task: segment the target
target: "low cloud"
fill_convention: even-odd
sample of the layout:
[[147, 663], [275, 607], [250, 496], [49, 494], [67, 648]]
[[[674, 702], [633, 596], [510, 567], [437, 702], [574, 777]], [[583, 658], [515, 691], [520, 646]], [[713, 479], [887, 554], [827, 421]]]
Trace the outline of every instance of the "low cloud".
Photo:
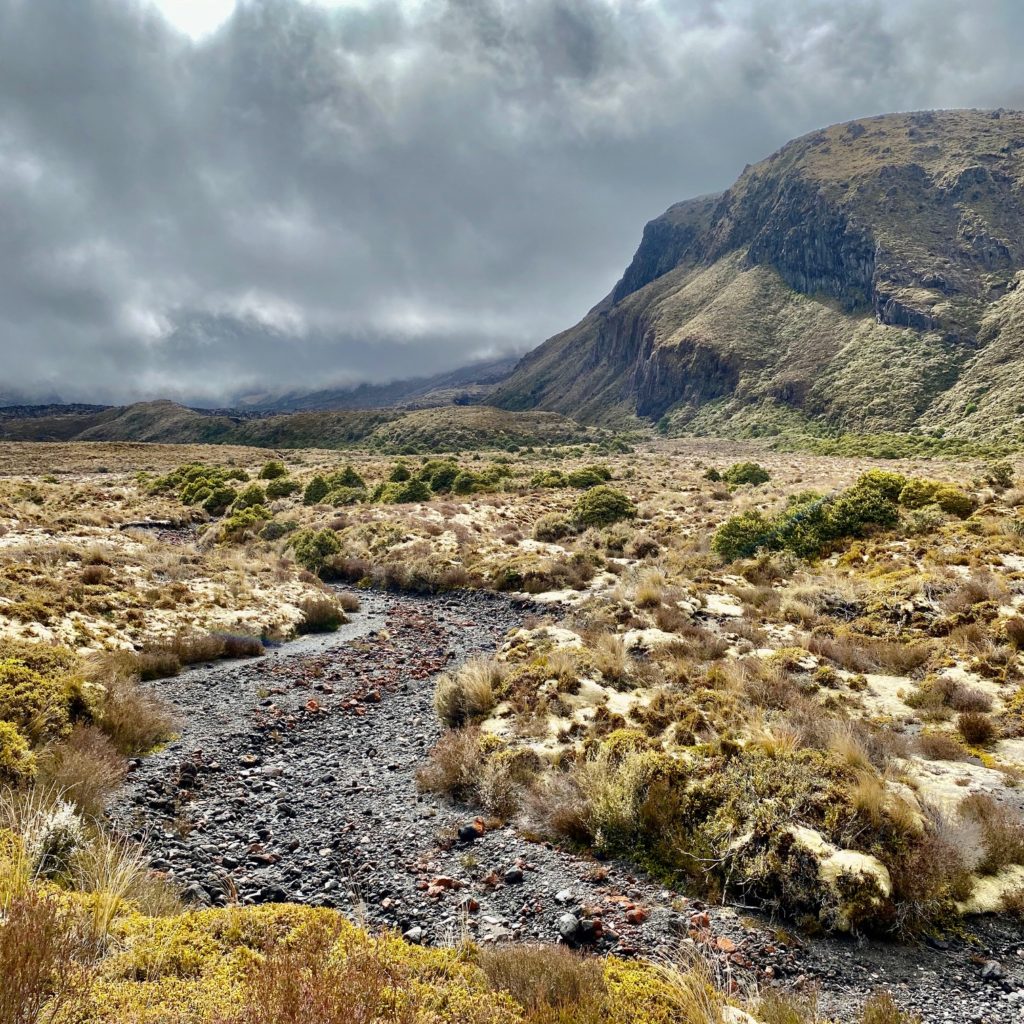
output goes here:
[[139, 0], [0, 0], [0, 336], [4, 361], [0, 392], [107, 401], [164, 395], [215, 402], [250, 389], [317, 387], [336, 381], [385, 380], [444, 369], [477, 357], [524, 350], [572, 323], [610, 288], [635, 248], [644, 222], [678, 199], [727, 187], [743, 167], [804, 132], [828, 123], [898, 108], [1024, 105], [1024, 8], [1010, 0], [968, 9], [956, 0], [914, 0], [896, 5], [866, 0], [700, 0], [381, 0], [327, 7], [295, 0], [243, 0], [216, 33], [194, 40], [173, 29], [157, 8]]

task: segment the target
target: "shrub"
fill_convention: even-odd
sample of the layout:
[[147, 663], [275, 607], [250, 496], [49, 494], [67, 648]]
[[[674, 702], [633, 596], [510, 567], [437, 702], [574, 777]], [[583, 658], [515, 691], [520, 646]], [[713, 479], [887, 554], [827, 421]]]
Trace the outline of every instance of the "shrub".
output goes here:
[[934, 503], [943, 511], [950, 515], [954, 515], [962, 519], [969, 518], [977, 508], [977, 502], [972, 496], [951, 485], [941, 485], [936, 491], [934, 497]]
[[361, 503], [367, 500], [367, 493], [365, 489], [346, 486], [340, 486], [332, 489], [325, 497], [324, 502], [335, 507], [341, 507]]
[[985, 481], [994, 488], [1001, 490], [1005, 490], [1014, 486], [1015, 473], [1012, 464], [1006, 461], [988, 462], [985, 474]]
[[451, 491], [455, 480], [461, 471], [458, 463], [452, 460], [432, 460], [425, 464], [419, 475], [421, 479], [427, 482], [434, 493], [447, 493]]
[[303, 492], [303, 503], [308, 506], [320, 503], [325, 496], [329, 493], [330, 487], [324, 477], [318, 474], [313, 477], [306, 485]]
[[73, 1011], [91, 982], [86, 966], [91, 958], [86, 941], [73, 914], [60, 898], [32, 891], [16, 897], [6, 909], [0, 935], [0, 1020], [4, 1024], [31, 1024], [63, 1017], [63, 1011]]
[[574, 515], [577, 521], [584, 526], [607, 526], [622, 520], [635, 518], [637, 514], [636, 506], [626, 494], [606, 485], [599, 485], [590, 489], [580, 496], [575, 506]]
[[958, 715], [957, 722], [957, 728], [966, 743], [976, 746], [988, 744], [999, 734], [995, 724], [989, 716], [980, 711], [965, 711]]
[[558, 513], [549, 513], [540, 517], [535, 523], [533, 531], [533, 538], [538, 541], [552, 543], [565, 538], [573, 532], [572, 523], [564, 516]]
[[725, 482], [736, 485], [745, 485], [757, 486], [770, 480], [770, 474], [765, 468], [754, 462], [735, 463], [720, 476]]
[[331, 490], [338, 488], [349, 488], [365, 490], [367, 485], [364, 479], [352, 465], [348, 464], [340, 470], [335, 472], [327, 477], [327, 482]]
[[917, 741], [918, 750], [925, 759], [932, 760], [960, 761], [967, 759], [968, 753], [956, 737], [947, 732], [935, 729], [923, 731]]
[[284, 498], [288, 497], [302, 489], [298, 481], [285, 477], [280, 477], [272, 480], [266, 485], [266, 495], [269, 500]]
[[223, 515], [229, 507], [233, 504], [237, 497], [237, 492], [233, 487], [222, 485], [212, 489], [202, 503], [203, 509], [212, 516]]
[[136, 679], [122, 671], [115, 670], [103, 680], [106, 690], [96, 723], [120, 753], [130, 756], [146, 753], [172, 737], [178, 723], [172, 711], [153, 691], [139, 686]]
[[437, 681], [434, 697], [434, 706], [439, 719], [450, 728], [457, 728], [486, 717], [496, 704], [496, 688], [500, 686], [505, 676], [504, 666], [497, 662], [481, 659], [472, 659], [453, 672], [444, 674]]
[[612, 475], [610, 470], [604, 466], [595, 465], [580, 468], [569, 473], [566, 479], [568, 485], [575, 488], [586, 489], [597, 486], [610, 480]]
[[226, 543], [240, 541], [251, 532], [255, 532], [258, 528], [262, 530], [263, 524], [272, 518], [272, 513], [264, 505], [260, 504], [239, 508], [236, 506], [229, 516], [224, 519], [220, 525], [219, 532], [219, 540]]
[[[608, 996], [601, 959], [581, 955], [563, 946], [549, 946], [522, 944], [512, 944], [482, 951], [480, 965], [492, 987], [511, 996], [526, 1011], [529, 1020], [543, 1024], [570, 1021], [586, 1024], [606, 1019]], [[552, 1011], [566, 1011], [565, 1016], [555, 1016]]]
[[480, 477], [476, 474], [470, 471], [462, 470], [454, 479], [452, 483], [452, 492], [456, 494], [463, 495], [474, 493], [482, 488], [482, 482]]
[[257, 478], [270, 481], [279, 479], [287, 475], [287, 470], [283, 462], [274, 460], [267, 462], [261, 469]]
[[13, 723], [0, 720], [0, 786], [17, 786], [29, 780], [34, 776], [36, 769], [35, 759], [25, 738]]
[[758, 510], [749, 510], [730, 518], [717, 529], [712, 540], [712, 550], [726, 561], [734, 561], [738, 559], [751, 557], [760, 549], [772, 549], [778, 546], [777, 533], [772, 523]]
[[477, 797], [482, 776], [484, 758], [479, 731], [473, 728], [447, 730], [430, 751], [427, 762], [417, 773], [417, 784], [420, 791], [438, 793], [462, 801], [470, 802]]
[[319, 573], [323, 571], [329, 558], [340, 553], [342, 549], [341, 543], [334, 531], [327, 529], [316, 530], [312, 529], [304, 529], [296, 532], [290, 542], [296, 562], [310, 572]]
[[431, 501], [432, 493], [428, 484], [422, 480], [416, 479], [407, 479], [399, 482], [393, 481], [379, 486], [374, 492], [374, 499], [387, 504], [400, 504]]
[[564, 473], [560, 470], [554, 469], [548, 469], [537, 472], [530, 478], [530, 486], [536, 488], [562, 488], [569, 485]]
[[40, 779], [73, 803], [81, 813], [95, 817], [102, 815], [110, 798], [122, 783], [126, 774], [126, 762], [113, 743], [98, 727], [81, 724], [75, 728], [66, 740], [51, 744], [42, 750], [38, 758]]
[[33, 744], [61, 736], [68, 728], [74, 713], [83, 713], [85, 709], [79, 679], [55, 673], [40, 672], [19, 658], [1, 658], [0, 663], [0, 721], [11, 723]]
[[1005, 867], [1012, 864], [1024, 864], [1024, 824], [1019, 815], [998, 804], [987, 794], [975, 793], [962, 800], [958, 809], [962, 818], [975, 822], [981, 827], [984, 845], [984, 854], [976, 870], [983, 874], [997, 874]]
[[306, 597], [297, 605], [303, 617], [296, 627], [299, 634], [334, 632], [343, 624], [348, 621], [338, 601], [332, 597], [326, 595], [319, 597]]
[[939, 486], [938, 482], [916, 478], [910, 478], [901, 491], [898, 499], [900, 504], [907, 508], [918, 509], [933, 503], [936, 490]]
[[268, 497], [263, 487], [256, 483], [251, 483], [238, 495], [233, 504], [232, 508], [236, 511], [256, 506], [264, 506]]
[[298, 523], [293, 520], [286, 521], [270, 520], [263, 527], [260, 532], [261, 538], [267, 541], [275, 541], [295, 531], [298, 527]]

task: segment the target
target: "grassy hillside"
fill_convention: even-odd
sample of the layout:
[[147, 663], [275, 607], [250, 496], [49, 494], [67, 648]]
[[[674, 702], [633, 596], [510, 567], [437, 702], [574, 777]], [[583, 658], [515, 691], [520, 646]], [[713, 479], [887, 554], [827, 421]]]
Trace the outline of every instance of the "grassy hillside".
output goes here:
[[482, 406], [456, 406], [407, 412], [383, 409], [296, 412], [263, 417], [245, 417], [199, 412], [164, 400], [94, 412], [0, 417], [0, 440], [41, 441], [93, 441], [154, 442], [173, 444], [228, 444], [273, 448], [344, 448], [358, 445], [386, 451], [425, 452], [567, 444], [600, 439], [602, 433], [554, 413], [519, 413]]

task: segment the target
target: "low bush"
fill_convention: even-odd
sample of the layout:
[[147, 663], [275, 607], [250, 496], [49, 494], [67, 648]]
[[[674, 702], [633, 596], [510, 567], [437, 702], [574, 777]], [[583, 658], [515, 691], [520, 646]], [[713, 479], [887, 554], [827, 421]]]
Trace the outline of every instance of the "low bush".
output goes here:
[[303, 529], [295, 532], [289, 542], [294, 554], [295, 561], [304, 568], [313, 573], [321, 573], [326, 568], [328, 560], [333, 556], [340, 554], [342, 546], [336, 533], [328, 529]]
[[582, 525], [600, 527], [607, 526], [622, 520], [636, 518], [637, 508], [627, 494], [603, 484], [587, 490], [578, 500], [574, 509], [574, 517]]
[[348, 621], [338, 600], [332, 596], [324, 595], [319, 597], [308, 597], [303, 599], [298, 606], [302, 616], [296, 628], [298, 633], [303, 634], [334, 632], [343, 624]]
[[284, 498], [288, 497], [303, 489], [298, 481], [285, 477], [279, 477], [271, 480], [267, 485], [265, 491], [267, 499], [272, 500]]
[[493, 990], [506, 993], [525, 1010], [530, 1020], [543, 1024], [560, 1020], [571, 1021], [575, 1024], [596, 1024], [607, 1019], [608, 1005], [608, 992], [600, 959], [581, 955], [563, 946], [555, 947], [517, 943], [482, 951], [480, 965]]
[[[754, 462], [744, 462], [735, 464], [728, 468], [719, 478], [730, 484], [758, 486], [770, 480], [770, 474], [763, 466]], [[707, 480], [715, 478], [706, 475]]]
[[957, 716], [957, 728], [965, 742], [973, 746], [981, 746], [992, 742], [998, 735], [998, 730], [994, 722], [987, 714], [979, 711], [965, 711]]
[[264, 464], [258, 475], [259, 479], [271, 481], [285, 477], [287, 474], [287, 470], [283, 462], [275, 460], [271, 460]]
[[36, 770], [36, 762], [27, 740], [13, 723], [0, 720], [0, 786], [19, 786], [34, 777]]
[[533, 534], [534, 539], [541, 542], [553, 543], [565, 538], [574, 532], [572, 523], [565, 516], [558, 513], [548, 513], [538, 518], [534, 525]]
[[506, 673], [505, 666], [498, 662], [481, 659], [472, 659], [453, 672], [444, 674], [438, 678], [434, 696], [434, 706], [439, 719], [450, 728], [457, 728], [482, 719], [492, 710], [496, 702], [496, 691], [501, 685]]
[[66, 740], [50, 744], [39, 753], [38, 760], [40, 780], [72, 802], [81, 813], [94, 817], [103, 815], [109, 801], [125, 778], [127, 766], [124, 757], [107, 735], [95, 726], [78, 725]]
[[479, 731], [473, 728], [447, 730], [430, 751], [427, 761], [417, 772], [417, 786], [421, 791], [442, 794], [459, 801], [472, 802], [478, 798], [485, 758]]
[[135, 677], [115, 667], [114, 671], [100, 675], [106, 691], [95, 722], [120, 753], [127, 757], [146, 753], [172, 737], [177, 727], [177, 720], [172, 710], [152, 690], [138, 685]]
[[308, 481], [303, 492], [303, 503], [308, 506], [319, 504], [324, 499], [331, 489], [324, 476], [318, 474]]

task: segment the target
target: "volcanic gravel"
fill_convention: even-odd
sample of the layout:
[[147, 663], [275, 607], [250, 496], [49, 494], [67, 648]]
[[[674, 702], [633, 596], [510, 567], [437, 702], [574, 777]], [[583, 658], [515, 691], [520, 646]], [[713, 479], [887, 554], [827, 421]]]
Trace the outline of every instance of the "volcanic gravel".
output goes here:
[[752, 983], [817, 990], [820, 1012], [842, 1021], [853, 1020], [865, 995], [882, 986], [930, 1022], [1024, 1022], [1024, 933], [1018, 925], [982, 921], [972, 942], [907, 946], [883, 942], [799, 937], [746, 909], [712, 905], [663, 889], [628, 864], [584, 857], [524, 838], [509, 827], [490, 828], [471, 811], [416, 792], [415, 772], [441, 731], [432, 710], [433, 677], [471, 656], [493, 654], [508, 630], [520, 624], [529, 610], [505, 598], [478, 592], [420, 598], [361, 592], [362, 609], [335, 634], [303, 638], [253, 660], [197, 668], [156, 685], [184, 722], [179, 740], [133, 765], [113, 818], [149, 847], [152, 867], [179, 881], [190, 901], [204, 905], [285, 901], [338, 908], [369, 925], [396, 928], [412, 941], [445, 944], [468, 934], [480, 942], [556, 940], [623, 956], [679, 955], [681, 947], [697, 948], [713, 961], [724, 984], [745, 988]]

